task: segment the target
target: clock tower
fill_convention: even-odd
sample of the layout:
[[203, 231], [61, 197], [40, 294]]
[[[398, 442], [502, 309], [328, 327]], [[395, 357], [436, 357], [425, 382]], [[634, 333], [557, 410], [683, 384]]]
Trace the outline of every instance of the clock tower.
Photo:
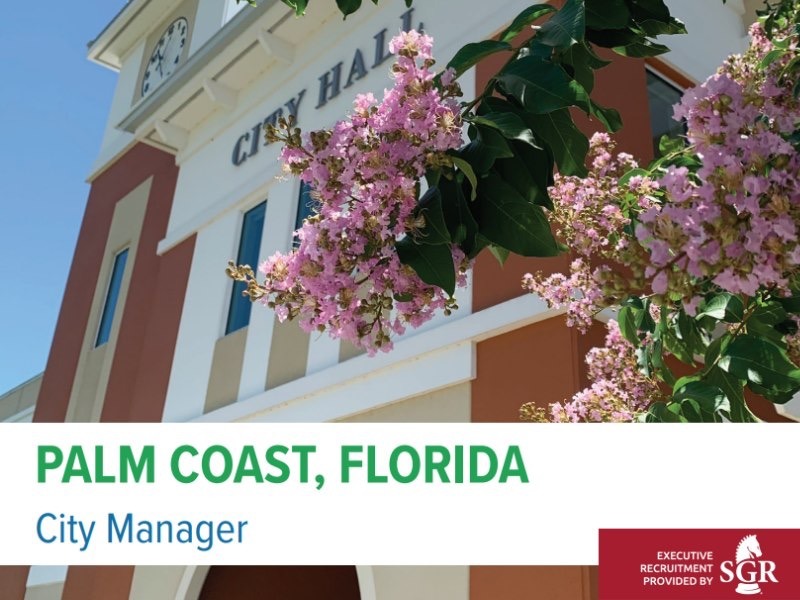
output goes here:
[[183, 60], [188, 49], [187, 45], [189, 29], [189, 23], [186, 17], [179, 17], [168, 25], [159, 38], [145, 67], [141, 91], [143, 98], [175, 71]]

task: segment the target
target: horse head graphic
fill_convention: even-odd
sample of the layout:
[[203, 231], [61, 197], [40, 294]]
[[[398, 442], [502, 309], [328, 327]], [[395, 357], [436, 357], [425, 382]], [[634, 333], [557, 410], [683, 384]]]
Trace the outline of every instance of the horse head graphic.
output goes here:
[[[736, 549], [736, 553], [735, 557], [737, 565], [745, 561], [749, 561], [762, 556], [762, 551], [756, 535], [747, 535], [739, 543]], [[752, 595], [761, 594], [761, 590], [757, 582], [740, 582], [736, 588], [736, 592], [743, 595]]]

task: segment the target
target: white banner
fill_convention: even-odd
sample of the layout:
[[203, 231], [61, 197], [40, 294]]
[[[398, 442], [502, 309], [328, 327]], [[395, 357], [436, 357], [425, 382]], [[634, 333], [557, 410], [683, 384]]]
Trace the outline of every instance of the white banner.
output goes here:
[[3, 477], [0, 564], [325, 564], [420, 565], [429, 564], [570, 565], [597, 564], [599, 528], [800, 528], [795, 460], [800, 456], [799, 430], [787, 425], [706, 425], [349, 424], [0, 424], [0, 458]]

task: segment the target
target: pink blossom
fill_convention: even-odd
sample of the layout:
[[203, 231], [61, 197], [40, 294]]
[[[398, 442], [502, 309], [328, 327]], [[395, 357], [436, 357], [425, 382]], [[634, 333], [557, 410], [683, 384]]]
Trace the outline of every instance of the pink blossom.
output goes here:
[[[279, 319], [297, 319], [305, 331], [327, 331], [332, 337], [345, 339], [372, 352], [391, 349], [391, 336], [428, 321], [439, 309], [448, 312], [458, 306], [439, 288], [424, 283], [412, 269], [400, 262], [394, 243], [413, 233], [424, 224], [414, 212], [417, 205], [416, 184], [432, 161], [442, 160], [441, 154], [461, 144], [461, 120], [456, 96], [461, 93], [450, 72], [443, 75], [441, 89], [434, 84], [431, 37], [414, 30], [397, 35], [388, 46], [397, 58], [391, 74], [395, 81], [379, 103], [371, 93], [357, 96], [351, 116], [330, 128], [300, 136], [287, 135], [281, 155], [286, 169], [311, 185], [318, 200], [318, 214], [308, 219], [297, 232], [300, 247], [288, 253], [277, 253], [264, 262], [260, 270], [264, 277], [259, 290], [263, 302], [275, 309]], [[452, 254], [459, 285], [465, 285], [465, 273], [469, 263], [460, 249], [453, 247]]]

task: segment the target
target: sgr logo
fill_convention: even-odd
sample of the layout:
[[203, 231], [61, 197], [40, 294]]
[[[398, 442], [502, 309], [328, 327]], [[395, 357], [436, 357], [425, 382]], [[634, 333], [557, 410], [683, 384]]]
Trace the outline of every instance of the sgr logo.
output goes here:
[[721, 565], [722, 574], [719, 579], [724, 583], [730, 583], [735, 580], [739, 582], [735, 591], [742, 595], [755, 595], [763, 593], [759, 585], [767, 582], [778, 583], [775, 573], [776, 564], [772, 561], [756, 560], [762, 556], [762, 551], [759, 543], [755, 535], [748, 535], [741, 540], [736, 548], [735, 565], [733, 561], [724, 561]]

